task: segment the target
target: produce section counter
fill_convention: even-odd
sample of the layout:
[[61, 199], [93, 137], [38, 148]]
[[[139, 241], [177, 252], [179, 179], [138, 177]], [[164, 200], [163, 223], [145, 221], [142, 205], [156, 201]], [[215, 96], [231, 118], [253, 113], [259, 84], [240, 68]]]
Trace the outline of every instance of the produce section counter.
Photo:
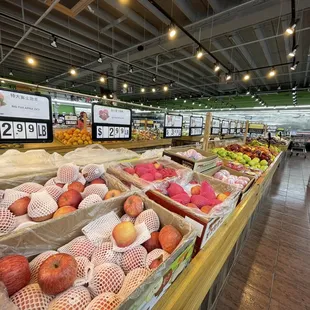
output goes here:
[[203, 301], [233, 248], [240, 236], [243, 230], [259, 203], [282, 159], [285, 154], [281, 153], [270, 167], [256, 182], [246, 197], [239, 204], [236, 208], [228, 217], [202, 249], [193, 259], [189, 265], [176, 280], [159, 301], [153, 309], [159, 310], [162, 309], [168, 310], [172, 309], [176, 310], [183, 309], [189, 310], [199, 309]]

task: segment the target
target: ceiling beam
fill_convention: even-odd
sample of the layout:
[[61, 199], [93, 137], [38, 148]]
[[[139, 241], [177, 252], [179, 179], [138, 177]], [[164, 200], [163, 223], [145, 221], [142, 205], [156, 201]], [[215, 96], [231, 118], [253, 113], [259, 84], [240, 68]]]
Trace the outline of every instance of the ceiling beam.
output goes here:
[[[290, 45], [289, 44], [289, 38], [287, 36], [283, 36], [283, 38], [285, 45], [285, 51], [287, 56], [290, 53], [291, 49]], [[289, 76], [290, 83], [291, 89], [293, 86], [292, 77], [291, 68], [290, 70], [290, 65], [288, 65], [287, 68]], [[282, 30], [283, 34], [284, 32], [287, 27], [288, 26], [287, 21], [283, 20], [282, 21]], [[287, 57], [284, 58], [287, 59]]]
[[138, 0], [138, 2], [142, 5], [155, 16], [163, 22], [164, 24], [169, 25], [170, 25], [171, 21], [163, 14], [156, 8], [147, 0]]
[[197, 21], [199, 18], [198, 12], [194, 10], [192, 3], [194, 1], [184, 0], [174, 0], [171, 5], [175, 4], [190, 21], [193, 22]]

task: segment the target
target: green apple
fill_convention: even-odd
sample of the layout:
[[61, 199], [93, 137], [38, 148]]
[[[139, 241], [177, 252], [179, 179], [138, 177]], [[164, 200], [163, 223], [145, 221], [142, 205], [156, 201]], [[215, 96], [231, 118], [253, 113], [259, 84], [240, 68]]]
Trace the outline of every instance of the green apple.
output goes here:
[[268, 162], [266, 160], [262, 160], [260, 163], [261, 166], [268, 166]]

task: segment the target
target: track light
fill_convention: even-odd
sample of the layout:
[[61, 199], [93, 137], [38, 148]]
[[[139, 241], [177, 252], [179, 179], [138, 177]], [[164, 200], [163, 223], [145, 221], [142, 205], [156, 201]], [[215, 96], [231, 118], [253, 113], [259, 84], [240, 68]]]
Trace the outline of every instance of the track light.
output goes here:
[[104, 83], [105, 81], [105, 77], [103, 76], [100, 77], [100, 82]]
[[126, 82], [123, 84], [123, 88], [127, 89], [128, 88], [128, 84]]
[[281, 86], [279, 85], [277, 89], [277, 90], [281, 90]]
[[292, 64], [290, 69], [293, 71], [295, 71], [299, 62], [300, 61], [295, 62], [294, 60], [293, 64]]
[[45, 82], [48, 83], [49, 81], [48, 76], [46, 76], [46, 78]]
[[176, 97], [174, 98], [175, 102], [178, 98]]
[[133, 73], [133, 66], [131, 64], [129, 67], [129, 73]]
[[248, 72], [244, 75], [243, 79], [244, 81], [248, 81], [250, 78], [250, 74]]
[[145, 88], [141, 88], [141, 92], [144, 93], [145, 92]]
[[167, 92], [168, 90], [168, 86], [165, 85], [163, 88], [164, 92]]
[[203, 55], [203, 51], [199, 46], [196, 51], [196, 55], [197, 59], [200, 59]]
[[192, 102], [192, 105], [195, 105], [195, 102]]
[[169, 37], [172, 39], [176, 36], [177, 32], [176, 28], [172, 23], [169, 28]]
[[156, 91], [156, 89], [154, 88], [152, 88], [152, 92], [155, 93]]
[[5, 84], [5, 81], [3, 80], [0, 81], [2, 82], [0, 83]]
[[113, 94], [110, 94], [109, 97], [112, 98], [113, 98]]
[[250, 95], [250, 91], [248, 90], [247, 89], [246, 95]]
[[76, 70], [73, 68], [71, 68], [70, 71], [69, 71], [72, 76], [73, 74], [73, 76], [77, 74]]
[[99, 57], [97, 61], [99, 62], [97, 63], [102, 63], [103, 61], [102, 55], [103, 54], [99, 53]]
[[256, 95], [252, 94], [251, 98], [255, 98], [255, 96]]
[[169, 85], [171, 87], [173, 87], [173, 83], [175, 82], [171, 81]]
[[297, 90], [297, 86], [295, 86], [291, 89], [293, 90]]
[[97, 92], [97, 90], [95, 86], [94, 88], [94, 92]]
[[53, 36], [53, 39], [51, 43], [50, 44], [52, 47], [57, 48], [58, 47], [57, 44], [57, 40], [56, 36]]
[[152, 80], [154, 82], [156, 82], [156, 77], [157, 76], [153, 75]]
[[9, 76], [13, 76], [13, 71], [11, 70], [10, 69]]
[[75, 87], [75, 83], [72, 83], [72, 87]]
[[287, 55], [292, 58], [296, 56], [297, 48], [299, 46], [295, 46], [296, 47], [293, 47], [292, 51]]
[[103, 99], [107, 99], [106, 95], [103, 95]]
[[186, 103], [186, 100], [184, 100], [184, 103]]
[[294, 33], [296, 26], [296, 22], [292, 22], [290, 26], [285, 30], [287, 31], [285, 31], [287, 35], [292, 35]]
[[227, 73], [226, 76], [226, 81], [232, 80], [231, 79], [232, 77], [230, 73]]
[[218, 72], [220, 69], [219, 63], [218, 65], [217, 62], [214, 66], [214, 72]]
[[260, 87], [257, 87], [257, 91], [260, 92]]
[[28, 64], [33, 65], [35, 65], [35, 60], [32, 56], [28, 56], [26, 60], [27, 60]]
[[270, 77], [274, 77], [276, 74], [275, 68], [273, 66], [270, 72], [269, 70], [268, 76]]
[[209, 101], [212, 99], [209, 97], [208, 100]]
[[259, 101], [259, 98], [256, 98], [255, 101]]

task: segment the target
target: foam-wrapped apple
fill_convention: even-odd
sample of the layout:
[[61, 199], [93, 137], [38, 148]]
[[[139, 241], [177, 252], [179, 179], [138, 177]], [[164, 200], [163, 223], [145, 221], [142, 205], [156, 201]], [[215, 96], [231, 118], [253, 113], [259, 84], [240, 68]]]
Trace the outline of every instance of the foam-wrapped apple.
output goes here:
[[118, 247], [126, 247], [130, 245], [136, 240], [137, 236], [136, 228], [135, 227], [133, 223], [129, 222], [121, 222], [115, 226], [112, 232], [112, 235]]
[[228, 170], [222, 169], [220, 171], [216, 172], [213, 176], [213, 177], [226, 183], [232, 185], [236, 186], [237, 188], [241, 190], [245, 188], [250, 181], [250, 178], [243, 176], [238, 176], [230, 174], [230, 173]]

